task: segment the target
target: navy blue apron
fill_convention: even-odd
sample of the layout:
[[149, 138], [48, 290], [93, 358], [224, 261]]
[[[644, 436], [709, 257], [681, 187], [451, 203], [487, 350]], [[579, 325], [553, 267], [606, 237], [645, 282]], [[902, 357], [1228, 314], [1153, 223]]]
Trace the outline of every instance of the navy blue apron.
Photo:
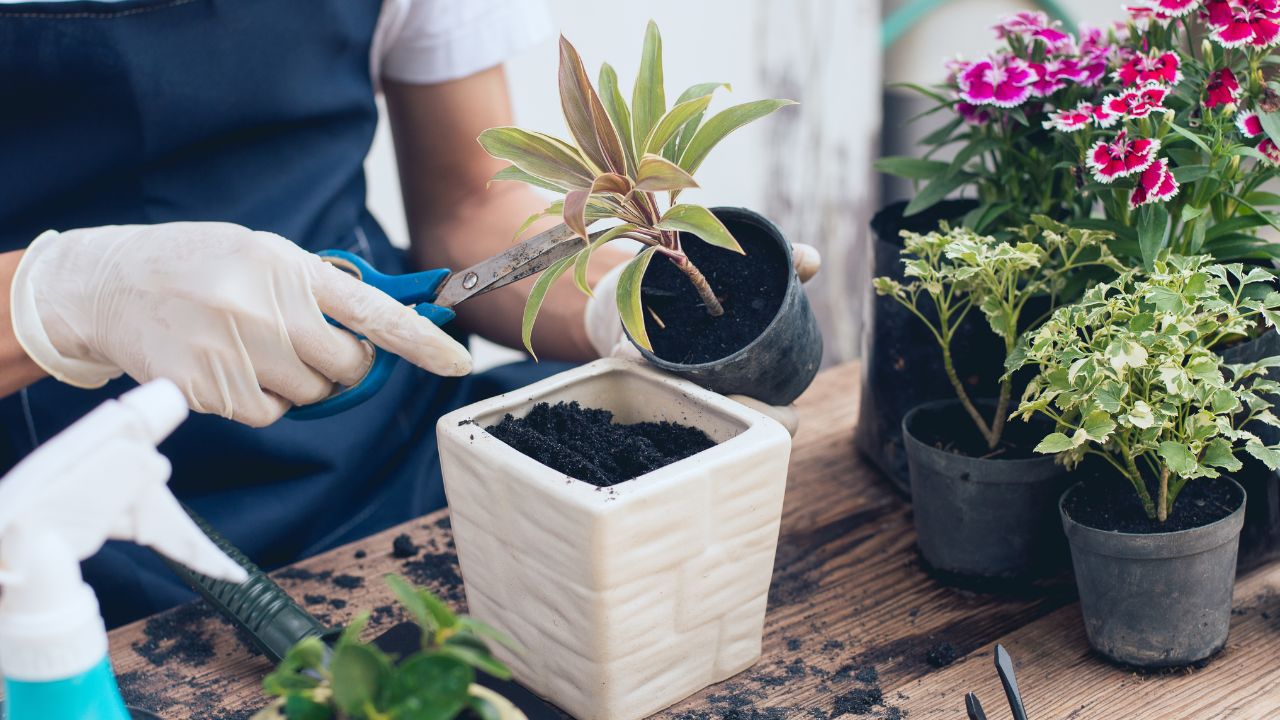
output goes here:
[[[22, 248], [43, 230], [168, 221], [227, 221], [285, 236], [308, 250], [340, 248], [356, 252], [389, 273], [409, 270], [405, 255], [393, 247], [366, 207], [363, 164], [378, 118], [369, 70], [370, 46], [381, 4], [380, 0], [128, 0], [121, 2], [39, 2], [0, 6], [0, 252]], [[160, 448], [173, 461], [175, 492], [261, 565], [272, 567], [353, 540], [444, 505], [434, 433], [435, 419], [451, 409], [525, 384], [564, 367], [518, 365], [467, 379], [441, 379], [403, 363], [375, 399], [338, 417], [312, 422], [283, 421], [256, 431], [221, 418], [195, 414]], [[121, 394], [133, 384], [126, 377], [89, 392], [46, 380], [0, 401], [0, 469], [5, 469], [105, 399]], [[112, 626], [188, 599], [190, 595], [150, 552], [114, 542], [83, 566]]]

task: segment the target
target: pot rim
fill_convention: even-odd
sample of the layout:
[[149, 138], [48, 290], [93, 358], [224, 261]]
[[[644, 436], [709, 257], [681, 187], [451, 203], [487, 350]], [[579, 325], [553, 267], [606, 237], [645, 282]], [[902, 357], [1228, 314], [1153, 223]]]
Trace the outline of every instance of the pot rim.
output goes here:
[[763, 229], [772, 237], [778, 240], [785, 257], [785, 265], [788, 275], [788, 283], [783, 293], [784, 302], [778, 306], [773, 317], [756, 338], [738, 350], [722, 358], [702, 363], [690, 364], [676, 363], [662, 358], [636, 344], [624, 327], [624, 335], [647, 361], [665, 370], [679, 371], [683, 372], [713, 369], [735, 360], [753, 350], [781, 319], [786, 297], [794, 291], [804, 291], [796, 287], [801, 283], [795, 270], [791, 245], [773, 222], [756, 211], [744, 207], [728, 206], [717, 206], [709, 209], [718, 217], [720, 212], [740, 214], [743, 220], [754, 223]]
[[[937, 409], [949, 405], [960, 406], [960, 400], [953, 398], [925, 402], [914, 406], [903, 416], [902, 427], [904, 442], [925, 452], [932, 454], [958, 458], [976, 465], [989, 464], [1011, 467], [1023, 466], [1032, 467], [1056, 462], [1058, 455], [1043, 455], [1027, 458], [978, 458], [956, 453], [949, 453], [929, 445], [918, 438], [910, 431], [909, 424], [919, 413]], [[1005, 479], [994, 479], [989, 477], [973, 478], [972, 482], [988, 484], [1020, 484], [1029, 481], [1023, 476]], [[988, 403], [988, 399], [978, 399], [979, 404]]]
[[1065, 499], [1073, 492], [1084, 485], [1083, 481], [1076, 482], [1064, 491], [1058, 501], [1059, 512], [1067, 538], [1072, 547], [1111, 557], [1139, 559], [1170, 559], [1203, 553], [1231, 541], [1240, 535], [1244, 522], [1244, 515], [1248, 500], [1247, 491], [1234, 478], [1222, 476], [1239, 490], [1241, 499], [1238, 507], [1226, 516], [1208, 524], [1186, 529], [1159, 533], [1137, 533], [1103, 530], [1086, 525], [1070, 517], [1065, 508]]

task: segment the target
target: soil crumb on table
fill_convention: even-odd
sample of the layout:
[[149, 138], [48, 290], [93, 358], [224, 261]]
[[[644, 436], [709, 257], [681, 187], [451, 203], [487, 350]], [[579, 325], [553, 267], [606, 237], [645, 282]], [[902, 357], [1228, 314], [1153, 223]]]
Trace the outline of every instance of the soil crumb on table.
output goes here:
[[401, 559], [412, 557], [416, 555], [419, 551], [419, 547], [413, 542], [409, 535], [405, 533], [401, 533], [394, 538], [392, 551], [393, 557]]
[[201, 667], [216, 656], [212, 639], [206, 636], [202, 628], [203, 622], [214, 616], [212, 610], [202, 601], [181, 606], [152, 617], [145, 622], [143, 629], [145, 640], [133, 642], [132, 650], [155, 666], [163, 666], [170, 661]]
[[956, 649], [948, 642], [943, 641], [934, 645], [927, 650], [925, 658], [927, 663], [933, 667], [938, 668], [942, 668], [950, 665], [955, 662], [958, 656]]
[[842, 715], [868, 715], [874, 712], [875, 706], [883, 704], [883, 694], [879, 688], [870, 688], [864, 689], [860, 688], [842, 694], [836, 697], [835, 701], [833, 717], [838, 717]]
[[507, 414], [498, 424], [485, 428], [493, 435], [524, 454], [559, 472], [599, 487], [609, 487], [673, 463], [714, 446], [715, 442], [699, 429], [671, 422], [613, 423], [613, 413], [606, 410], [584, 408], [576, 402], [554, 404], [538, 403], [523, 419]]

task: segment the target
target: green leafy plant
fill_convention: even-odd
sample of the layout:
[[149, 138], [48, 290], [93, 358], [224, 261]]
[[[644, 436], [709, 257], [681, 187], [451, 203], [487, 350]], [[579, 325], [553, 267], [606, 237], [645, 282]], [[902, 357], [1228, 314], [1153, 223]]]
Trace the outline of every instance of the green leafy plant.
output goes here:
[[[1110, 234], [1071, 228], [1038, 216], [1035, 224], [1017, 230], [1015, 241], [1007, 242], [960, 227], [922, 235], [903, 231], [905, 284], [885, 276], [873, 280], [877, 294], [891, 297], [925, 323], [940, 346], [944, 368], [960, 402], [992, 450], [997, 448], [1002, 437], [1012, 393], [1010, 376], [1003, 377], [994, 414], [987, 420], [972, 400], [954, 367], [951, 346], [957, 329], [974, 308], [982, 312], [994, 334], [1002, 341], [1007, 356], [1013, 353], [1024, 322], [1023, 315], [1029, 301], [1037, 297], [1046, 297], [1051, 308], [1072, 294], [1071, 277], [1082, 277], [1087, 269], [1106, 268], [1119, 272], [1123, 269], [1106, 247]], [[1044, 318], [1031, 319], [1032, 326]]]
[[1280, 321], [1280, 293], [1276, 293], [1270, 272], [1238, 265], [1210, 265], [1208, 257], [1174, 257], [1158, 261], [1149, 276], [1132, 271], [1089, 290], [1078, 303], [1058, 309], [1049, 320], [1025, 338], [1026, 346], [1009, 361], [1010, 369], [1032, 364], [1039, 369], [1015, 414], [1025, 419], [1039, 413], [1055, 421], [1057, 429], [1040, 443], [1036, 451], [1057, 454], [1072, 468], [1088, 455], [1097, 455], [1111, 464], [1133, 487], [1149, 517], [1163, 522], [1168, 518], [1180, 491], [1189, 480], [1240, 470], [1237, 451], [1244, 450], [1274, 470], [1280, 468], [1280, 447], [1266, 446], [1248, 427], [1253, 421], [1280, 426], [1267, 397], [1280, 391], [1280, 385], [1266, 377], [1266, 369], [1280, 366], [1280, 358], [1273, 357], [1249, 364], [1228, 365], [1212, 350], [1229, 340], [1248, 336], [1260, 322], [1273, 327]]
[[358, 638], [369, 621], [368, 613], [361, 614], [343, 631], [326, 662], [328, 650], [319, 638], [307, 638], [293, 647], [274, 672], [264, 678], [264, 693], [277, 699], [255, 716], [255, 720], [286, 718], [290, 720], [446, 720], [466, 715], [484, 720], [501, 720], [500, 698], [473, 688], [477, 670], [502, 679], [510, 679], [510, 671], [489, 653], [487, 639], [512, 647], [512, 641], [500, 632], [476, 620], [454, 614], [443, 601], [424, 589], [415, 589], [397, 575], [388, 575], [385, 579], [402, 606], [421, 629], [421, 649], [405, 658], [394, 658]]
[[[565, 141], [540, 133], [513, 127], [491, 128], [480, 135], [479, 142], [490, 155], [513, 164], [496, 175], [493, 180], [523, 182], [564, 196], [527, 220], [517, 235], [541, 217], [560, 216], [568, 227], [588, 242], [587, 248], [545, 270], [534, 284], [523, 318], [522, 337], [531, 354], [531, 332], [539, 309], [551, 285], [572, 267], [577, 286], [590, 296], [586, 270], [593, 251], [618, 238], [631, 238], [648, 246], [627, 265], [618, 281], [617, 304], [623, 324], [636, 342], [650, 351], [640, 294], [642, 277], [655, 254], [664, 255], [689, 277], [709, 315], [720, 316], [724, 309], [707, 280], [682, 249], [680, 232], [687, 232], [716, 247], [742, 253], [742, 249], [724, 225], [705, 207], [677, 202], [682, 191], [698, 186], [692, 177], [714, 147], [731, 132], [794, 102], [787, 100], [760, 100], [732, 106], [702, 122], [715, 90], [728, 84], [703, 82], [686, 89], [668, 110], [663, 79], [661, 36], [651, 20], [645, 34], [640, 67], [629, 107], [623, 98], [614, 69], [606, 63], [599, 72], [599, 93], [589, 80], [578, 52], [568, 40], [560, 38], [559, 93], [571, 140]], [[621, 222], [591, 241], [586, 227], [601, 219], [615, 219]], [[667, 193], [666, 209], [659, 202], [658, 193]]]

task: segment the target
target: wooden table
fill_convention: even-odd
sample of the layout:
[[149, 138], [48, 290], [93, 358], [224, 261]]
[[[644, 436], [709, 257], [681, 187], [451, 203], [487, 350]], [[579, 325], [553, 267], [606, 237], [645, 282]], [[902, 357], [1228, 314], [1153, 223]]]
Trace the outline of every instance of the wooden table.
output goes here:
[[[993, 720], [1009, 717], [992, 663], [993, 644], [1002, 642], [1013, 655], [1032, 720], [1186, 720], [1280, 718], [1280, 566], [1255, 572], [1238, 581], [1231, 639], [1226, 650], [1202, 669], [1165, 675], [1138, 675], [1111, 666], [1089, 654], [1070, 582], [992, 593], [950, 587], [930, 577], [919, 565], [909, 505], [853, 450], [853, 433], [857, 404], [857, 365], [846, 365], [823, 372], [799, 404], [803, 423], [795, 443], [761, 661], [743, 674], [705, 690], [656, 716], [673, 720], [755, 720], [860, 718], [963, 719], [965, 691], [977, 691]], [[246, 719], [263, 703], [258, 685], [271, 666], [203, 605], [193, 603], [111, 632], [112, 657], [127, 701], [168, 718]], [[275, 575], [297, 600], [331, 623], [344, 623], [360, 610], [372, 610], [371, 636], [402, 619], [380, 577], [394, 571], [436, 590], [458, 607], [465, 604], [446, 511], [441, 511], [278, 571]], [[393, 537], [405, 532], [423, 549], [416, 557], [397, 559], [391, 554]], [[950, 647], [959, 657], [950, 667], [937, 668]], [[878, 690], [883, 700], [864, 715], [851, 714], [875, 699]]]

